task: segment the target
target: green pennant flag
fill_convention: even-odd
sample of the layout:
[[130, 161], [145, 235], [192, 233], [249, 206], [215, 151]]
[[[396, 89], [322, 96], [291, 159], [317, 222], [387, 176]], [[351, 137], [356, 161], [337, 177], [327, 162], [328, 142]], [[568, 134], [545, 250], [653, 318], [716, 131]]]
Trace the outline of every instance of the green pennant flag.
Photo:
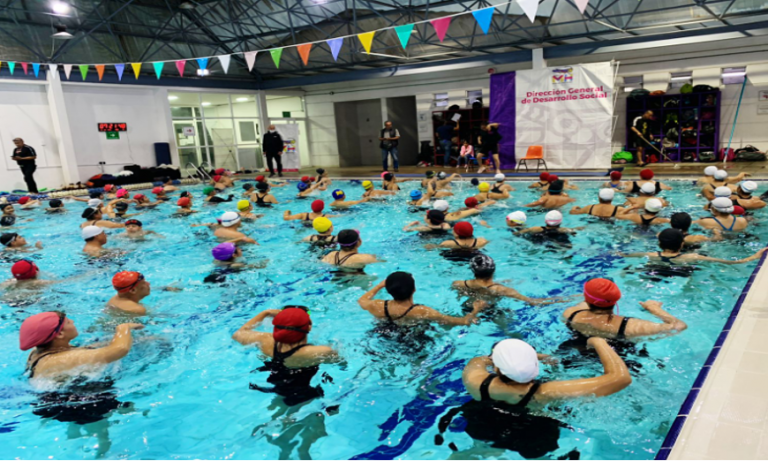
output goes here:
[[15, 66], [16, 63], [13, 61], [8, 61], [8, 65], [11, 76], [12, 75], [14, 74]]
[[83, 80], [84, 82], [86, 80], [86, 76], [88, 72], [89, 68], [89, 66], [87, 65], [80, 65], [78, 66]]
[[271, 49], [270, 52], [271, 55], [276, 68], [279, 68], [279, 64], [281, 59], [283, 48], [278, 48], [276, 49]]
[[406, 25], [398, 26], [394, 28], [397, 35], [403, 48], [405, 50], [414, 27], [414, 24], [408, 24]]

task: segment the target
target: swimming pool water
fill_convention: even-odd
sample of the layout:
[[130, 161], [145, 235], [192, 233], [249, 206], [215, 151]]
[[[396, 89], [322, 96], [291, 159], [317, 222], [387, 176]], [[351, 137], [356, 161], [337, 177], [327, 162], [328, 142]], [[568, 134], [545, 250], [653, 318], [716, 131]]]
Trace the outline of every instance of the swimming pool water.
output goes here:
[[[246, 260], [267, 262], [266, 268], [231, 274], [220, 285], [202, 282], [213, 270], [210, 250], [217, 242], [208, 228], [190, 228], [191, 223], [210, 222], [235, 205], [202, 206], [200, 186], [194, 188], [200, 213], [186, 218], [170, 218], [171, 203], [139, 215], [145, 226], [167, 237], [132, 243], [112, 237], [122, 230], [110, 230], [108, 247], [129, 250], [122, 258], [95, 262], [80, 254], [80, 203], [68, 203], [66, 216], [47, 216], [40, 210], [18, 212], [36, 219], [16, 229], [31, 242], [42, 240], [46, 250], [29, 255], [41, 269], [43, 278], [65, 280], [38, 293], [4, 292], [0, 309], [0, 451], [4, 458], [79, 458], [356, 459], [406, 458], [423, 459], [470, 458], [521, 459], [521, 455], [472, 440], [455, 419], [440, 446], [435, 443], [440, 417], [469, 399], [461, 383], [461, 372], [468, 359], [488, 353], [495, 342], [506, 337], [522, 337], [540, 352], [561, 357], [561, 365], [542, 368], [544, 380], [595, 376], [603, 370], [598, 360], [558, 352], [559, 345], [571, 337], [559, 318], [563, 310], [578, 301], [536, 308], [505, 299], [476, 326], [429, 330], [430, 340], [420, 345], [397, 344], [373, 334], [375, 319], [356, 304], [359, 296], [396, 269], [413, 272], [418, 287], [414, 301], [459, 316], [468, 299], [449, 289], [452, 281], [472, 278], [468, 264], [422, 248], [435, 240], [400, 231], [405, 224], [424, 217], [404, 204], [412, 184], [392, 198], [344, 212], [333, 220], [336, 232], [346, 228], [359, 229], [364, 240], [360, 252], [374, 253], [387, 262], [368, 266], [365, 275], [338, 277], [318, 261], [321, 253], [297, 242], [314, 231], [298, 222], [283, 222], [282, 211], [306, 212], [312, 200], [295, 200], [295, 187], [272, 189], [279, 201], [291, 201], [261, 212], [267, 216], [242, 228], [261, 245], [245, 247]], [[690, 326], [678, 336], [640, 343], [647, 354], [631, 355], [633, 384], [617, 395], [552, 404], [547, 412], [563, 423], [557, 449], [545, 457], [579, 456], [583, 459], [653, 459], [755, 264], [732, 266], [705, 263], [689, 277], [648, 276], [644, 259], [622, 259], [617, 252], [656, 251], [655, 236], [626, 223], [604, 223], [590, 217], [565, 215], [564, 227], [588, 226], [572, 239], [572, 248], [548, 246], [512, 235], [505, 225], [505, 215], [539, 196], [523, 182], [511, 182], [519, 190], [481, 214], [493, 229], [476, 226], [476, 234], [492, 241], [483, 251], [497, 261], [496, 278], [533, 297], [580, 295], [583, 282], [596, 276], [615, 279], [623, 292], [619, 313], [652, 320], [637, 303], [649, 299], [662, 300], [665, 308]], [[27, 354], [18, 350], [18, 329], [23, 319], [42, 310], [65, 310], [80, 330], [79, 345], [110, 339], [118, 319], [104, 312], [104, 304], [114, 294], [110, 280], [117, 270], [138, 270], [152, 283], [153, 293], [143, 301], [150, 312], [129, 356], [99, 373], [113, 378], [119, 399], [132, 405], [112, 413], [104, 424], [82, 426], [39, 418], [31, 412], [37, 394], [23, 374]], [[323, 365], [312, 384], [321, 384], [326, 396], [301, 406], [286, 408], [278, 397], [249, 389], [249, 383], [265, 383], [265, 373], [250, 372], [264, 363], [258, 350], [234, 343], [230, 335], [259, 311], [299, 303], [311, 307], [313, 326], [310, 343], [333, 345], [347, 361], [340, 365]], [[746, 239], [706, 245], [699, 251], [715, 257], [747, 257], [762, 247], [768, 236], [759, 211]], [[664, 194], [672, 202], [671, 210], [706, 215], [690, 181], [676, 181], [674, 191]], [[580, 206], [595, 203], [599, 183], [579, 181], [581, 190], [570, 192]], [[330, 204], [330, 190], [342, 187], [350, 200], [363, 194], [359, 184], [337, 181], [318, 196]], [[467, 182], [454, 185], [456, 196], [448, 199], [453, 211], [473, 192]], [[0, 273], [10, 275], [10, 266], [16, 257], [2, 257]], [[544, 212], [529, 213], [529, 225], [542, 225]], [[165, 293], [159, 287], [172, 284], [185, 290]]]

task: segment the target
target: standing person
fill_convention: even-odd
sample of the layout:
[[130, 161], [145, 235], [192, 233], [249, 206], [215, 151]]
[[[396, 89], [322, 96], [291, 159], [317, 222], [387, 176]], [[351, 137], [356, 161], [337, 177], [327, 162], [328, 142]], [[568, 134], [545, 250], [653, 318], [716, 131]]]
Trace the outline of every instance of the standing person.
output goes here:
[[268, 132], [264, 134], [263, 139], [262, 148], [267, 159], [267, 162], [270, 173], [269, 177], [274, 177], [275, 173], [273, 165], [273, 158], [277, 165], [278, 176], [282, 178], [282, 164], [281, 157], [283, 153], [284, 146], [284, 142], [280, 134], [276, 130], [275, 125], [269, 125]]
[[644, 150], [646, 146], [646, 135], [650, 141], [653, 141], [653, 135], [650, 133], [651, 129], [650, 124], [654, 116], [653, 111], [649, 110], [635, 120], [631, 129], [634, 135], [632, 138], [632, 142], [637, 149], [637, 166], [640, 167], [647, 165], [644, 159]]
[[454, 126], [452, 121], [444, 121], [442, 125], [436, 129], [436, 137], [443, 151], [444, 157], [443, 164], [446, 168], [449, 164], [451, 151], [453, 146], [452, 138], [455, 132], [459, 131], [458, 123]]
[[480, 167], [477, 174], [484, 172], [486, 168], [482, 164], [482, 160], [483, 156], [492, 157], [497, 174], [501, 174], [498, 145], [502, 138], [498, 132], [499, 123], [495, 123], [481, 124], [481, 133], [478, 139], [480, 146], [480, 150], [477, 155], [477, 160]]
[[36, 167], [35, 158], [36, 160], [36, 152], [32, 147], [25, 144], [22, 138], [15, 138], [13, 141], [16, 147], [13, 152], [12, 160], [15, 160], [18, 164], [24, 177], [24, 180], [30, 193], [38, 193], [37, 185], [33, 177]]
[[394, 171], [397, 172], [399, 167], [398, 151], [397, 147], [399, 143], [400, 135], [399, 131], [395, 128], [394, 129], [391, 121], [386, 121], [385, 126], [382, 130], [379, 138], [380, 142], [380, 146], [382, 153], [382, 159], [383, 171], [388, 171], [388, 161], [390, 153], [393, 159]]

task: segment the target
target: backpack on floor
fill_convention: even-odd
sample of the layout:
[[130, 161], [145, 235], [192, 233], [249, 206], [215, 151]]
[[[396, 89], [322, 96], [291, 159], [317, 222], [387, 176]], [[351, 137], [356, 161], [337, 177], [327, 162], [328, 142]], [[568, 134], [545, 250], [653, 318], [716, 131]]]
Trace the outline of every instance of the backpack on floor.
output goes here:
[[719, 154], [718, 160], [721, 161], [725, 159], [727, 161], [733, 161], [735, 156], [734, 150], [733, 148], [729, 148], [726, 154], [726, 148], [721, 148]]
[[716, 156], [714, 151], [704, 151], [699, 153], [699, 161], [704, 162], [712, 162], [716, 161]]
[[749, 145], [735, 151], [735, 156], [734, 161], [762, 161], [766, 160], [766, 155], [753, 146]]

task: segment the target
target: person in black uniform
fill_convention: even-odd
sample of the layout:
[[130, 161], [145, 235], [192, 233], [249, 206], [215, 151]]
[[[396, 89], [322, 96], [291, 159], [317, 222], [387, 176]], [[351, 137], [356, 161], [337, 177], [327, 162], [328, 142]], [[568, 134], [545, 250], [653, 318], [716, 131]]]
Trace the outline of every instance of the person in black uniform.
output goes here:
[[28, 192], [33, 193], [38, 193], [37, 185], [33, 177], [36, 167], [35, 158], [36, 160], [36, 152], [32, 147], [25, 144], [22, 138], [15, 138], [13, 141], [16, 147], [13, 152], [12, 160], [15, 160], [18, 164], [24, 176], [24, 180], [27, 186]]
[[651, 133], [651, 122], [653, 119], [653, 112], [649, 110], [635, 120], [631, 129], [633, 133], [632, 140], [633, 146], [637, 148], [637, 166], [640, 167], [647, 165], [644, 159], [644, 150], [646, 146], [646, 141], [653, 141], [653, 136]]
[[268, 132], [264, 134], [263, 139], [262, 148], [267, 160], [268, 167], [270, 172], [270, 177], [274, 177], [275, 173], [273, 165], [273, 158], [277, 165], [278, 176], [282, 178], [282, 162], [281, 157], [283, 153], [284, 146], [284, 142], [280, 134], [276, 130], [275, 125], [270, 125], [268, 128]]

